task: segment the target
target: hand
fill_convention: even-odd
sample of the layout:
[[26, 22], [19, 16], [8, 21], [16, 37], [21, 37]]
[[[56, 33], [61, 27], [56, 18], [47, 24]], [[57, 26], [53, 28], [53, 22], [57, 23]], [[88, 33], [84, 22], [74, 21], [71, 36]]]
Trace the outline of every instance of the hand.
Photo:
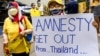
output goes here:
[[4, 40], [3, 44], [8, 44], [8, 40]]
[[20, 33], [21, 36], [25, 36], [25, 31], [23, 31], [21, 32]]
[[100, 33], [98, 33], [97, 36], [100, 37]]
[[98, 25], [96, 21], [93, 21], [92, 24], [95, 28], [98, 28]]
[[10, 54], [8, 47], [8, 44], [3, 44], [3, 49], [5, 54], [8, 55]]

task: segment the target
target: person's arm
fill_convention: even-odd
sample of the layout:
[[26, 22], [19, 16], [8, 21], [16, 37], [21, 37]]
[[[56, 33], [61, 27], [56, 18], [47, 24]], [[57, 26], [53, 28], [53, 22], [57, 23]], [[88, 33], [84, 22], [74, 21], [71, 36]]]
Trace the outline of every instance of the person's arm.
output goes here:
[[6, 56], [7, 54], [7, 56], [11, 53], [9, 53], [8, 45], [8, 41], [7, 34], [3, 33], [3, 50]]
[[22, 35], [26, 35], [24, 34], [32, 33], [33, 30], [32, 25], [26, 16], [24, 21], [25, 23], [25, 28], [27, 28], [23, 31], [19, 33]]
[[5, 33], [3, 33], [3, 43], [5, 44], [9, 43], [8, 42], [7, 34]]
[[6, 28], [7, 26], [7, 20], [4, 21], [3, 30], [3, 50], [5, 54], [5, 55], [9, 55], [8, 44], [8, 40]]
[[98, 28], [98, 25], [95, 20], [92, 22], [92, 25], [96, 28]]
[[2, 34], [3, 32], [3, 43], [6, 44], [8, 43], [7, 31], [7, 17], [4, 22], [3, 29]]
[[26, 34], [31, 33], [32, 33], [32, 29], [26, 29], [28, 30], [24, 30], [24, 31]]

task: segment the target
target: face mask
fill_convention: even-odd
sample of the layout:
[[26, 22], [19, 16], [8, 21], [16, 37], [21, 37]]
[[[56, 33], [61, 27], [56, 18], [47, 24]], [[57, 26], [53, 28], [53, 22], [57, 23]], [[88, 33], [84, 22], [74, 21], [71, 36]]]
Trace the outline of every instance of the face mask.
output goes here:
[[8, 12], [8, 13], [13, 16], [17, 14], [18, 12], [19, 11], [15, 8], [11, 8], [13, 9], [9, 9]]
[[50, 10], [50, 12], [53, 16], [54, 15], [56, 14], [56, 15], [61, 11], [58, 9], [52, 9], [54, 10]]

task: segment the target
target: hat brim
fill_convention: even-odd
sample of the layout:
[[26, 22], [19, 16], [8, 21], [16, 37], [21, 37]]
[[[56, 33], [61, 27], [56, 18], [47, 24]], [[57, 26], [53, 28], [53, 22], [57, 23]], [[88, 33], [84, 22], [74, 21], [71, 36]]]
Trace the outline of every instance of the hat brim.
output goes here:
[[52, 3], [55, 3], [59, 5], [63, 6], [63, 4], [59, 3], [54, 0], [52, 0], [48, 2], [48, 6], [49, 8], [51, 4], [52, 6]]

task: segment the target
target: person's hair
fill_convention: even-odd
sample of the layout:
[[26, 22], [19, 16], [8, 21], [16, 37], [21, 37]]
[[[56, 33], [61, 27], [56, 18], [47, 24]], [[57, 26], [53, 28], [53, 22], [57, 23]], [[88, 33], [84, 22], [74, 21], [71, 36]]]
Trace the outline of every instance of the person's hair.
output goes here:
[[35, 3], [31, 3], [31, 8], [34, 4]]

